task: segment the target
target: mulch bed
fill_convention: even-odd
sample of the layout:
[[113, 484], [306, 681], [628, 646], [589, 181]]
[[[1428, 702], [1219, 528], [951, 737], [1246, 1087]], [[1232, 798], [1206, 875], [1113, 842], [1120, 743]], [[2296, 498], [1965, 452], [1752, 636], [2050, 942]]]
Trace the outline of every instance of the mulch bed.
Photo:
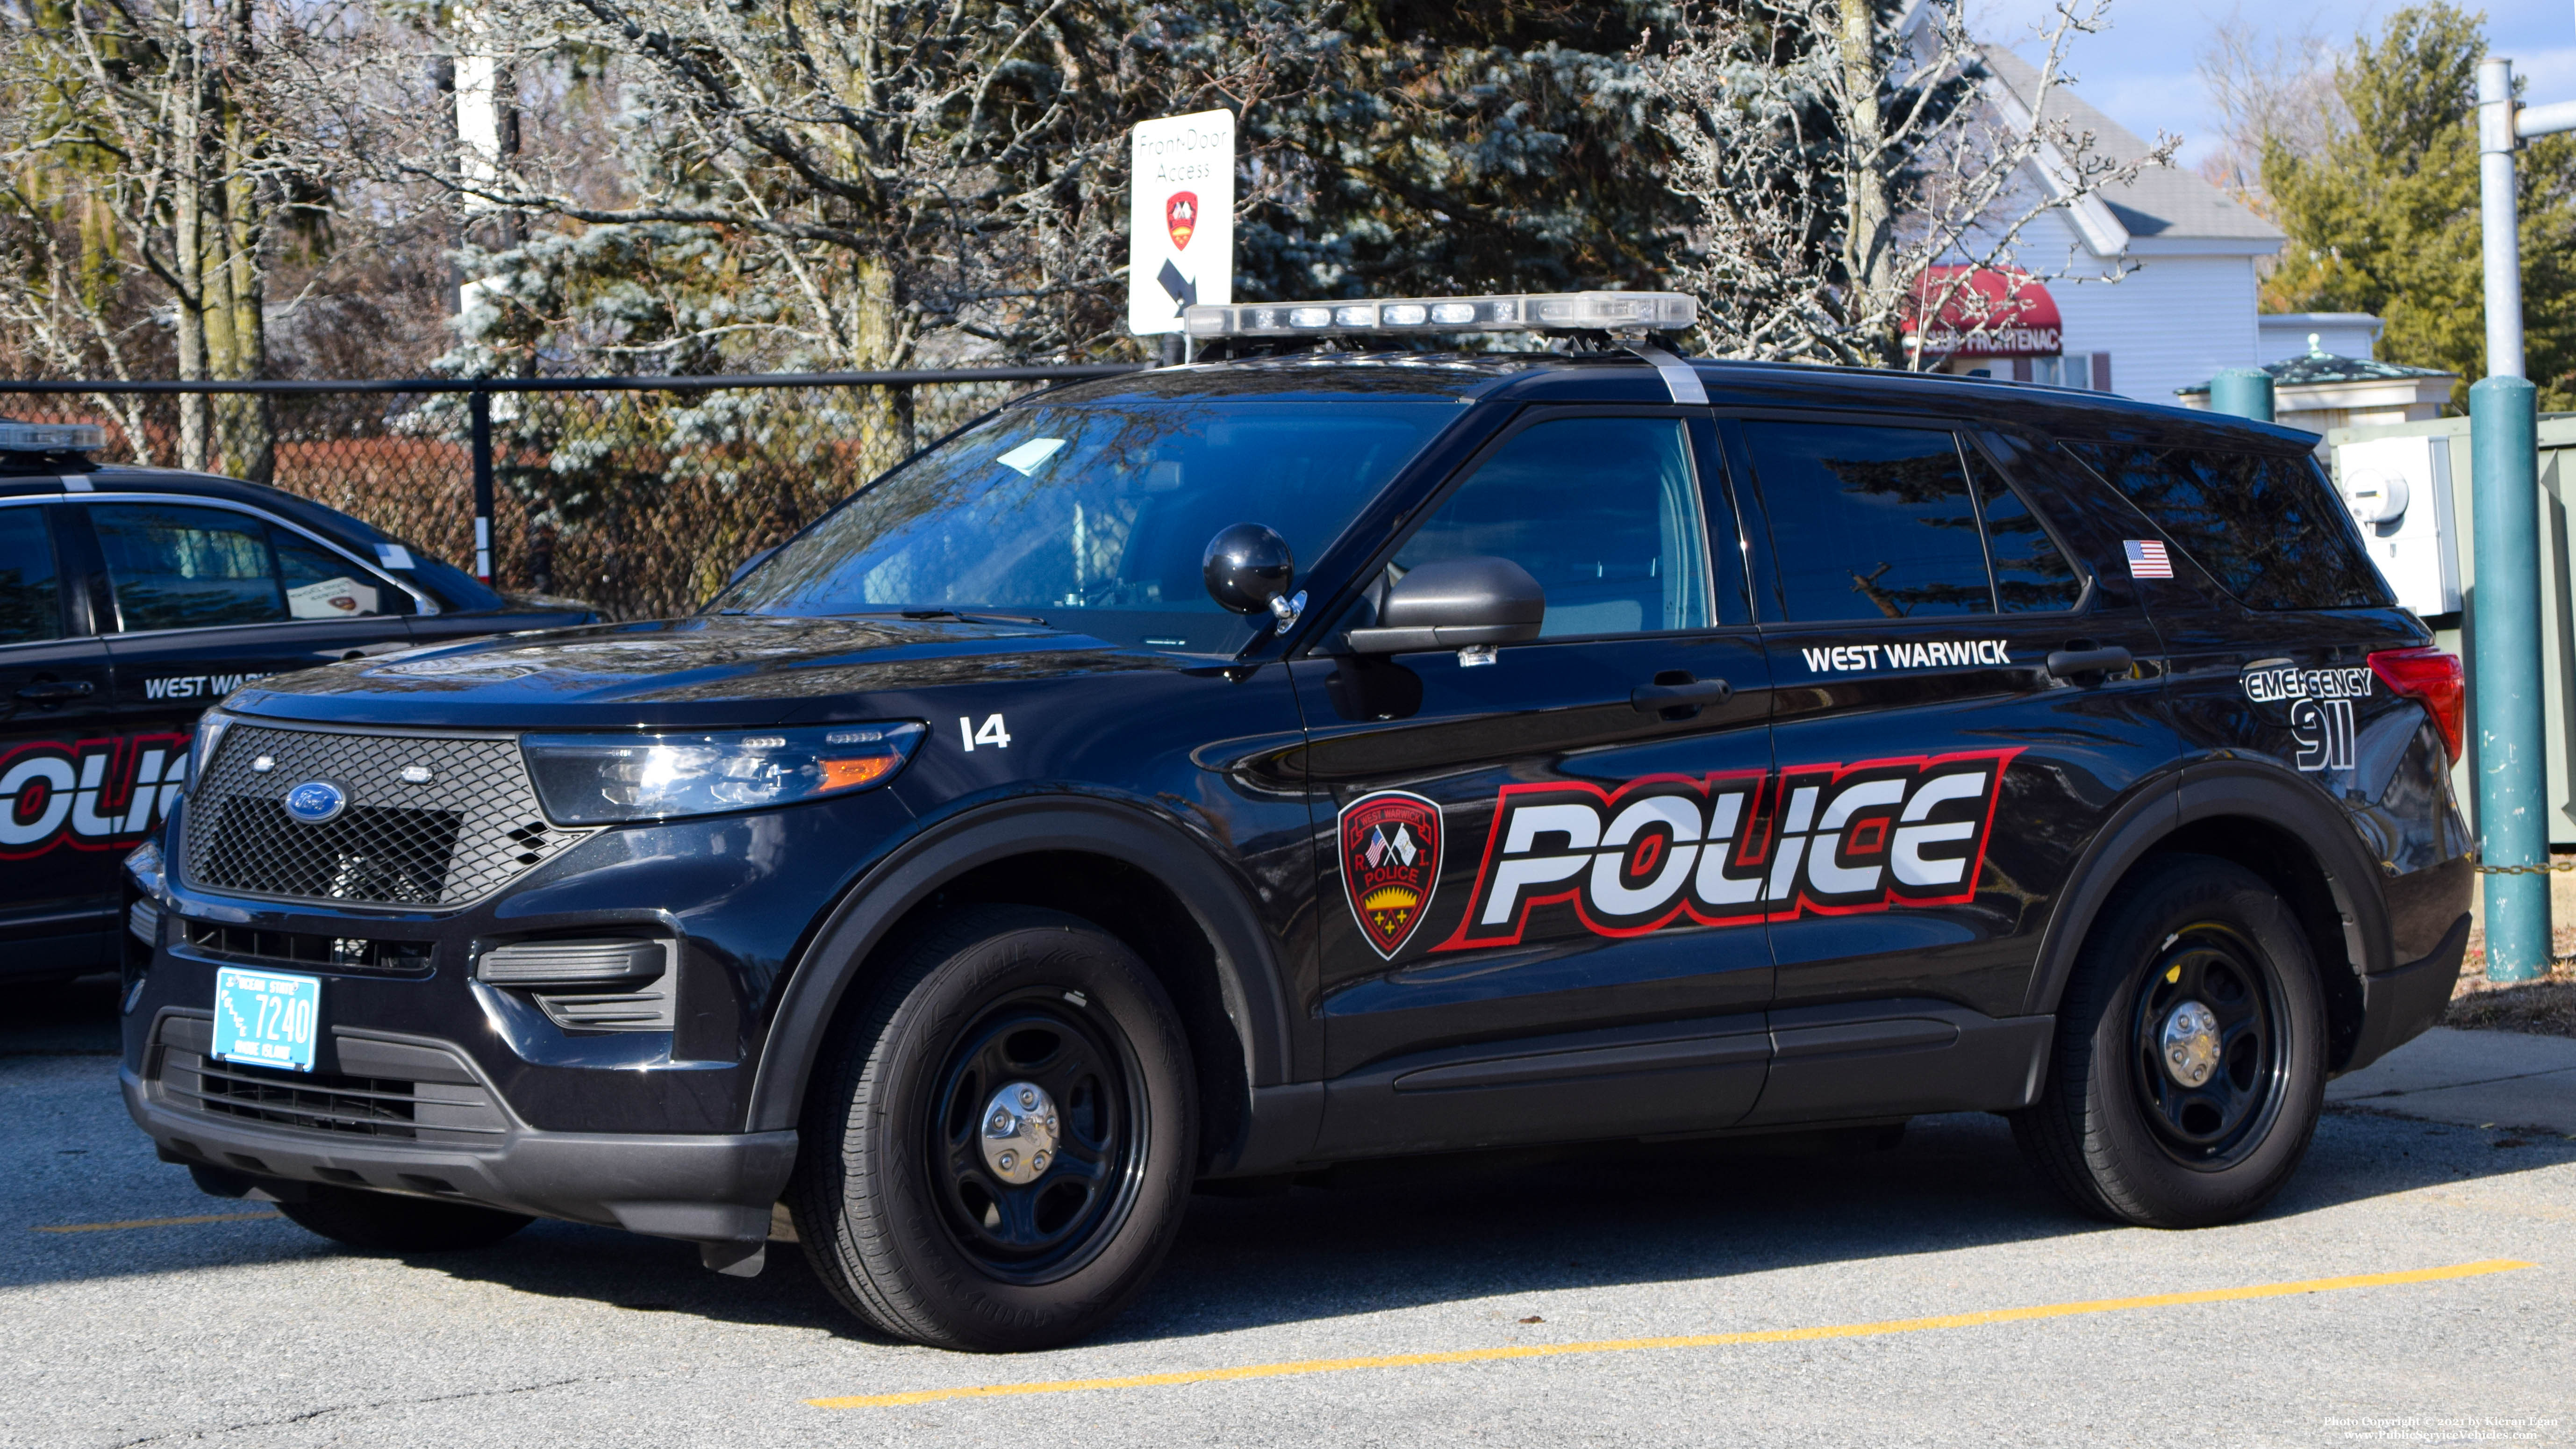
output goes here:
[[2576, 927], [2559, 927], [2554, 933], [2557, 961], [2551, 973], [2541, 980], [2521, 983], [2490, 983], [2483, 974], [2483, 941], [2473, 933], [2464, 970], [2441, 1024], [2445, 1026], [2576, 1037], [2576, 959]]

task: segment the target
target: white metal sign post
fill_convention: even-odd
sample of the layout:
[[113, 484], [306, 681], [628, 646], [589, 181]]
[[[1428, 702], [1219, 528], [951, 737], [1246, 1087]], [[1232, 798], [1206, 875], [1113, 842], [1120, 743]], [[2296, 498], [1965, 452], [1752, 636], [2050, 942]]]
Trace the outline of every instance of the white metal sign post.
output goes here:
[[2487, 376], [2470, 389], [2476, 584], [2470, 608], [2482, 870], [2485, 876], [2485, 974], [2492, 981], [2529, 980], [2547, 973], [2553, 955], [2548, 846], [2538, 539], [2536, 533], [2536, 389], [2526, 380], [2514, 152], [2521, 138], [2576, 128], [2576, 102], [2526, 108], [2515, 105], [2509, 60], [2483, 60], [2477, 77]]
[[1235, 116], [1222, 109], [1140, 122], [1132, 132], [1129, 324], [1132, 335], [1181, 334], [1183, 307], [1230, 303], [1233, 265], [1232, 213], [1234, 204]]

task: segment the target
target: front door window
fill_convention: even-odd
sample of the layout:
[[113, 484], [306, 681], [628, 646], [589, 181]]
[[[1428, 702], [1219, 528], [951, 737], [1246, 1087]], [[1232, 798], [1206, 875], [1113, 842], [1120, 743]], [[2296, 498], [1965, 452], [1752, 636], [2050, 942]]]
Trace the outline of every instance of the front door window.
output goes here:
[[1679, 419], [1614, 418], [1561, 419], [1531, 427], [1506, 442], [1398, 552], [1399, 569], [1457, 557], [1494, 556], [1517, 562], [1540, 582], [1548, 597], [1542, 639], [1701, 629], [1710, 623], [1712, 606], [1701, 505], [1684, 423]]

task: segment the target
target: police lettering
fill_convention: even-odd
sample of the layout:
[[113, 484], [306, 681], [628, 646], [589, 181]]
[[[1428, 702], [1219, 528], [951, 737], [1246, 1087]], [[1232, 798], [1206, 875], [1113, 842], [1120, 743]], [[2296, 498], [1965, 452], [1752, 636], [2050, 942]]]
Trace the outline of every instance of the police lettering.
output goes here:
[[188, 735], [161, 734], [78, 741], [40, 741], [0, 754], [0, 859], [26, 859], [67, 844], [76, 849], [125, 849], [165, 818], [186, 783]]
[[1518, 944], [1536, 907], [1569, 904], [1586, 930], [1609, 937], [1635, 936], [1683, 921], [1712, 927], [1972, 900], [2005, 770], [2018, 749], [1688, 777], [1652, 776], [1609, 790], [1584, 783], [1504, 786], [1464, 919], [1436, 951]]

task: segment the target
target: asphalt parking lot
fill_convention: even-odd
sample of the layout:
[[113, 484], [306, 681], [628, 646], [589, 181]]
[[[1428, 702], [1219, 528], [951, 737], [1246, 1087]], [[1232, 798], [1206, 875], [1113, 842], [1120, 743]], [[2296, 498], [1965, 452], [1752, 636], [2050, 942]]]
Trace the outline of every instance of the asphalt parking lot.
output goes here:
[[2115, 1444], [2576, 1443], [2576, 1139], [2341, 1109], [2329, 1116], [2295, 1186], [2259, 1221], [2190, 1235], [2110, 1228], [2069, 1216], [2022, 1167], [1996, 1118], [1922, 1118], [1894, 1151], [1770, 1158], [1683, 1147], [1556, 1160], [1498, 1159], [1437, 1174], [1391, 1170], [1266, 1197], [1197, 1199], [1181, 1246], [1153, 1289], [1100, 1339], [1069, 1350], [1002, 1359], [873, 1342], [850, 1328], [788, 1246], [752, 1281], [705, 1273], [687, 1246], [544, 1222], [491, 1252], [407, 1260], [358, 1257], [247, 1204], [202, 1197], [125, 1122], [102, 998], [73, 994], [0, 1027], [0, 1364], [0, 1441], [11, 1445], [682, 1444]]

